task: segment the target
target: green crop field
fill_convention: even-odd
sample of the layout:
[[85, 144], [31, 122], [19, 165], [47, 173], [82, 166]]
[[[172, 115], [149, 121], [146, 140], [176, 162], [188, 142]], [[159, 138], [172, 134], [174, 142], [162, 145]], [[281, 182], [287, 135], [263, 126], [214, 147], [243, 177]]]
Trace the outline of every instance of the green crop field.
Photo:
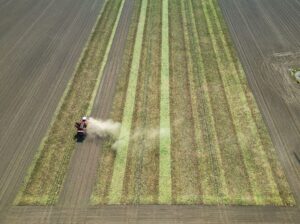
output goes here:
[[[111, 118], [122, 123], [119, 140], [106, 139], [101, 149], [97, 177], [91, 197], [91, 204], [211, 204], [258, 205], [294, 205], [295, 202], [265, 125], [249, 87], [242, 67], [233, 46], [217, 0], [135, 0], [128, 34], [126, 38], [126, 42], [111, 113]], [[78, 65], [76, 72], [67, 89], [48, 133], [30, 169], [23, 187], [17, 197], [16, 204], [35, 204], [40, 205], [53, 204], [57, 201], [76, 142], [73, 138], [73, 122], [90, 111], [101, 77], [125, 0], [107, 0], [106, 5], [97, 23]], [[76, 91], [82, 87], [86, 91]]]
[[119, 75], [118, 86], [111, 115], [113, 119], [122, 122], [122, 129], [116, 151], [111, 149], [113, 142], [108, 140], [102, 153], [98, 171], [99, 176], [91, 198], [92, 204], [198, 204], [291, 205], [295, 203], [265, 126], [252, 94], [247, 84], [244, 72], [234, 50], [216, 0], [193, 0], [181, 1], [137, 0], [123, 59], [122, 71]]

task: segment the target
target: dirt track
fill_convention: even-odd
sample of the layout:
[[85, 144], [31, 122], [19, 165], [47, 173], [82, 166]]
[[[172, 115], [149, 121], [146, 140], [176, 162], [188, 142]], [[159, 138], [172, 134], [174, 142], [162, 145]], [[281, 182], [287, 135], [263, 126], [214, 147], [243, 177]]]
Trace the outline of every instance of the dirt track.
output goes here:
[[[250, 1], [220, 0], [222, 8], [247, 74], [248, 79], [265, 117], [273, 139], [287, 174], [298, 203], [300, 203], [299, 164], [295, 156], [299, 151], [300, 140], [299, 136], [300, 120], [299, 87], [280, 73], [287, 67], [299, 61], [300, 32], [299, 25], [296, 21], [300, 21], [300, 3], [296, 0], [274, 0], [262, 1], [256, 0]], [[8, 49], [14, 49], [3, 44], [0, 45], [0, 64], [1, 68], [0, 97], [6, 100], [0, 102], [0, 122], [7, 118], [13, 121], [8, 125], [9, 135], [0, 130], [0, 153], [1, 157], [0, 172], [1, 176], [0, 189], [1, 206], [7, 205], [13, 197], [36, 148], [44, 134], [52, 114], [80, 52], [84, 38], [62, 32], [65, 37], [65, 42], [55, 51], [60, 57], [54, 53], [48, 53], [48, 62], [52, 57], [53, 63], [43, 65], [42, 56], [45, 50], [52, 52], [46, 32], [44, 39], [37, 35], [27, 37], [26, 30], [29, 26], [21, 26], [13, 32], [20, 32], [22, 27], [25, 39], [19, 42], [23, 45], [15, 48], [9, 55]], [[86, 205], [97, 163], [97, 147], [86, 141], [74, 154], [71, 161], [71, 166], [65, 184], [64, 189], [61, 194], [61, 199], [58, 205], [54, 207], [6, 207], [4, 223], [122, 223], [126, 222], [133, 223], [139, 222], [158, 223], [261, 223], [297, 223], [300, 219], [300, 207], [290, 208], [271, 207], [207, 206], [106, 206], [89, 209]], [[105, 74], [96, 99], [94, 115], [103, 118], [107, 116], [109, 111], [114, 87], [114, 83], [120, 58], [118, 56], [122, 51], [123, 43], [126, 37], [127, 15], [130, 16], [130, 6], [131, 0], [127, 0], [123, 12], [110, 55], [109, 63], [105, 69]], [[39, 10], [47, 7], [44, 1], [36, 4], [34, 8], [22, 6], [17, 10], [26, 12], [28, 20], [18, 20], [32, 25], [31, 15], [35, 13], [29, 10]], [[36, 118], [40, 121], [34, 126], [30, 126], [35, 133], [31, 136], [31, 130], [23, 135], [24, 127]], [[75, 50], [74, 45], [77, 40], [78, 47], [72, 59], [68, 57], [66, 62], [62, 62], [65, 54], [71, 49]], [[10, 41], [0, 31], [0, 42], [13, 45], [15, 41]], [[89, 30], [94, 20], [90, 18], [96, 15], [85, 15], [79, 12], [82, 24], [85, 16], [89, 17]], [[86, 32], [82, 32], [83, 27], [77, 24], [71, 32], [88, 33], [88, 27]], [[49, 17], [44, 21], [37, 21], [33, 28], [39, 24], [39, 29], [49, 22]], [[30, 49], [26, 48], [33, 39], [42, 38], [33, 42], [41, 43]], [[25, 80], [14, 80], [25, 72], [29, 74]], [[92, 3], [88, 0], [82, 10], [88, 10]], [[0, 19], [0, 29], [8, 29], [11, 25], [4, 25]], [[93, 12], [97, 15], [101, 3], [97, 3], [96, 8]], [[57, 91], [47, 90], [50, 82]], [[56, 4], [68, 5], [69, 0], [65, 0]], [[75, 11], [81, 6], [72, 2]], [[70, 3], [66, 11], [72, 14]], [[86, 170], [90, 170], [89, 176], [85, 176]], [[57, 24], [55, 31], [59, 34], [59, 28]], [[6, 10], [0, 9], [0, 15]], [[27, 100], [22, 105], [23, 97]], [[13, 18], [17, 24], [18, 18]], [[54, 39], [57, 48], [58, 41]], [[35, 115], [30, 119], [30, 113]], [[66, 40], [74, 37], [73, 41]], [[42, 8], [35, 8], [38, 4]], [[31, 63], [37, 63], [33, 67]], [[34, 114], [42, 111], [42, 114]], [[281, 52], [292, 52], [287, 54]]]

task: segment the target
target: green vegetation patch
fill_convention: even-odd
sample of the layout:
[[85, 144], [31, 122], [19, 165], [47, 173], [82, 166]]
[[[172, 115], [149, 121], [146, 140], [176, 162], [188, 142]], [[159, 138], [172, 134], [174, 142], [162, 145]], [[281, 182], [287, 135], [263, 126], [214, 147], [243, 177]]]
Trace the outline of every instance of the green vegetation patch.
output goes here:
[[[111, 114], [111, 118], [122, 123], [120, 137], [116, 143], [111, 139], [106, 139], [101, 149], [97, 180], [91, 198], [92, 204], [223, 204], [246, 205], [294, 205], [295, 201], [291, 192], [267, 130], [252, 94], [248, 86], [244, 72], [232, 44], [229, 33], [216, 0], [135, 0], [132, 16], [126, 43]], [[123, 4], [125, 0], [113, 0], [108, 2], [91, 38], [49, 133], [31, 170], [29, 178], [18, 199], [18, 204], [53, 204], [57, 199], [75, 143], [73, 136], [73, 122], [83, 114], [89, 112], [97, 89]]]
[[73, 77], [70, 81], [62, 99], [47, 135], [43, 141], [35, 158], [35, 161], [30, 169], [24, 185], [17, 197], [16, 204], [21, 205], [46, 205], [53, 204], [57, 201], [59, 194], [69, 163], [71, 155], [75, 147], [76, 141], [74, 138], [74, 121], [78, 120], [82, 115], [90, 112], [93, 96], [96, 88], [100, 81], [103, 69], [115, 30], [115, 24], [117, 24], [124, 0], [112, 0], [107, 2], [102, 12], [98, 18], [95, 26], [80, 60]]
[[244, 72], [232, 44], [229, 33], [216, 0], [167, 0], [160, 1], [135, 0], [135, 10], [123, 58], [122, 71], [119, 76], [113, 109], [111, 113], [112, 118], [123, 123], [118, 150], [111, 150], [112, 142], [108, 139], [103, 150], [99, 167], [99, 177], [92, 196], [92, 204], [223, 204], [246, 205], [294, 205], [295, 202], [265, 125], [252, 94], [248, 86]]
[[225, 181], [224, 170], [219, 168], [222, 164], [221, 154], [218, 136], [217, 135], [216, 123], [213, 118], [213, 108], [211, 104], [212, 100], [209, 90], [211, 86], [209, 84], [208, 86], [209, 74], [215, 74], [212, 70], [216, 66], [213, 62], [214, 59], [212, 54], [210, 54], [208, 42], [206, 42], [206, 46], [203, 46], [201, 40], [206, 41], [210, 39], [206, 36], [202, 35], [200, 41], [198, 32], [203, 32], [207, 34], [207, 32], [202, 24], [200, 31], [195, 21], [196, 16], [193, 11], [193, 6], [191, 1], [186, 1], [181, 6], [183, 16], [185, 44], [187, 51], [189, 82], [192, 104], [192, 111], [194, 122], [196, 149], [199, 162], [199, 171], [202, 184], [202, 203], [218, 203], [220, 199], [224, 200], [224, 198], [228, 193], [227, 186]]
[[169, 15], [168, 11], [169, 7], [169, 0], [162, 0], [162, 31], [161, 54], [161, 67], [160, 96], [160, 150], [159, 179], [159, 203], [171, 203], [172, 194], [171, 175], [171, 157], [170, 148], [171, 144], [170, 127], [170, 103], [169, 94], [170, 96], [169, 87]]

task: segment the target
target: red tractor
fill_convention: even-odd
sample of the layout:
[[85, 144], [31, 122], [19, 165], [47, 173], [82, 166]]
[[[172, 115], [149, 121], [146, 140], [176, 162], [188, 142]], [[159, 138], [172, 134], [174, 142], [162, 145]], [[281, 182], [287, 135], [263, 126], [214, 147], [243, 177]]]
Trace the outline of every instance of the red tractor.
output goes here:
[[82, 118], [80, 122], [76, 122], [75, 125], [75, 126], [77, 130], [77, 137], [78, 139], [82, 139], [85, 138], [87, 133], [86, 130], [88, 122], [87, 121], [87, 117], [86, 116], [82, 117]]

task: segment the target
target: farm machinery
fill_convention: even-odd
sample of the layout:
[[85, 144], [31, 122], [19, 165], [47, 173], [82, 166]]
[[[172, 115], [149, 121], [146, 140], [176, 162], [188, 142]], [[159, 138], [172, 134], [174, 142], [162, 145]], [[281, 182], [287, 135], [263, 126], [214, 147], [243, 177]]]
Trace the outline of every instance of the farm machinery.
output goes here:
[[75, 126], [77, 130], [77, 134], [76, 136], [78, 140], [83, 139], [85, 138], [87, 133], [86, 130], [88, 124], [87, 117], [85, 116], [79, 121], [81, 122], [77, 122], [76, 121]]

